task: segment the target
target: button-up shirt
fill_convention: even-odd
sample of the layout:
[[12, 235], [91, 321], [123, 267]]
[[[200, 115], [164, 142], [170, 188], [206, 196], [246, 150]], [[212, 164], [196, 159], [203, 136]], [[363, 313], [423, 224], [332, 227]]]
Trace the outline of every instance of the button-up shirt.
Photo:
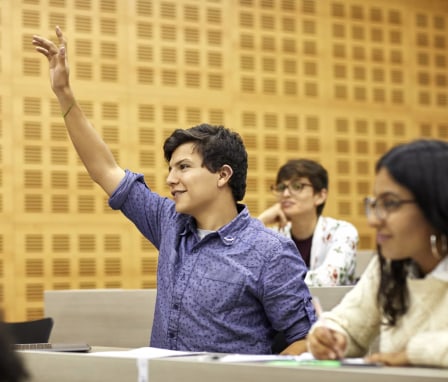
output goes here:
[[126, 171], [126, 175], [111, 197], [109, 203], [112, 208], [121, 210], [138, 228], [141, 232], [159, 251], [157, 282], [157, 295], [150, 346], [178, 350], [266, 354], [270, 353], [275, 331], [284, 331], [288, 344], [305, 337], [315, 319], [309, 290], [304, 282], [306, 267], [292, 241], [268, 229], [257, 219], [250, 217], [246, 206], [238, 205], [239, 213], [235, 219], [215, 232], [210, 233], [200, 240], [194, 220], [191, 216], [177, 213], [174, 202], [151, 191], [144, 182], [143, 175]]

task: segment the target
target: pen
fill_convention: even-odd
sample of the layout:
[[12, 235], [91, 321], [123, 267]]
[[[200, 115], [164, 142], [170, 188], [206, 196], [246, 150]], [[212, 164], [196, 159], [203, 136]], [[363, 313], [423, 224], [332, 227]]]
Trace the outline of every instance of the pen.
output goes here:
[[[331, 331], [326, 325], [326, 320], [324, 316], [323, 315], [323, 309], [319, 299], [317, 296], [313, 296], [312, 299], [312, 303], [313, 305], [318, 319], [323, 325], [327, 330], [332, 337], [335, 338]], [[341, 359], [342, 355], [340, 351], [337, 350], [339, 349], [334, 349], [336, 359]]]
[[323, 315], [323, 309], [319, 299], [317, 296], [313, 296], [312, 299], [312, 303], [314, 307], [316, 314], [317, 318], [319, 319], [323, 319], [322, 313]]

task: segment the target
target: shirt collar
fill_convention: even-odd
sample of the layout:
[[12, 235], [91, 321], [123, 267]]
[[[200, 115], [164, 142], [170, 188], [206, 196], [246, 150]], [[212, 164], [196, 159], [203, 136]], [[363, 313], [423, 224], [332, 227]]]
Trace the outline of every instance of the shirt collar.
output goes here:
[[431, 276], [436, 278], [442, 281], [444, 281], [448, 282], [448, 256], [445, 256], [439, 263], [436, 267], [430, 274]]
[[[238, 215], [230, 222], [218, 230], [217, 233], [225, 245], [232, 245], [235, 243], [239, 233], [243, 231], [244, 227], [248, 225], [251, 218], [246, 205], [241, 204], [237, 204]], [[184, 229], [180, 234], [180, 235], [184, 236], [190, 233], [196, 232], [197, 228], [195, 220], [193, 217], [189, 216], [186, 221]]]

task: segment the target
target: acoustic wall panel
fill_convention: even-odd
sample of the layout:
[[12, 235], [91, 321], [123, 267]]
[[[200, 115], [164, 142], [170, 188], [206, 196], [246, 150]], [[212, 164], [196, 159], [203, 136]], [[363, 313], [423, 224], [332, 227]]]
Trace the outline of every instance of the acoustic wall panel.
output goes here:
[[54, 27], [59, 24], [67, 36], [72, 83], [79, 103], [122, 166], [143, 173], [150, 187], [169, 197], [165, 183], [167, 169], [162, 150], [164, 139], [176, 128], [203, 123], [222, 124], [241, 133], [250, 157], [245, 201], [254, 217], [275, 201], [268, 188], [274, 182], [278, 167], [290, 158], [305, 157], [320, 161], [330, 172], [329, 198], [324, 213], [354, 222], [361, 235], [360, 249], [372, 249], [375, 245], [373, 232], [367, 225], [361, 200], [371, 192], [375, 160], [393, 145], [418, 137], [435, 137], [448, 140], [447, 83], [448, 4], [442, 0], [202, 0], [4, 0], [0, 2], [0, 222], [0, 304], [8, 320], [42, 317], [44, 289], [155, 288], [158, 251], [119, 213], [110, 209], [104, 192], [91, 181], [67, 137], [61, 112], [49, 85], [47, 61], [36, 53], [31, 43], [33, 33], [55, 38]]

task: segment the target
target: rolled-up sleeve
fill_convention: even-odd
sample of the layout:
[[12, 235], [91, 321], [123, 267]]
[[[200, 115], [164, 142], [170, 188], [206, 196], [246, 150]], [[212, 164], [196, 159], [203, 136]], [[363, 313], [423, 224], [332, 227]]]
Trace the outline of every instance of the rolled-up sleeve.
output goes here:
[[274, 254], [271, 259], [266, 265], [266, 268], [263, 273], [265, 289], [264, 298], [266, 312], [274, 328], [279, 331], [283, 331], [287, 342], [290, 343], [305, 337], [316, 320], [315, 311], [312, 305], [310, 291], [304, 281], [306, 270], [306, 265], [300, 257], [292, 241], [282, 242], [280, 247], [273, 251]]
[[143, 174], [134, 173], [128, 170], [125, 170], [125, 176], [122, 180], [119, 185], [109, 198], [109, 205], [112, 209], [117, 210], [121, 209], [126, 200], [134, 182], [138, 181], [145, 184]]

